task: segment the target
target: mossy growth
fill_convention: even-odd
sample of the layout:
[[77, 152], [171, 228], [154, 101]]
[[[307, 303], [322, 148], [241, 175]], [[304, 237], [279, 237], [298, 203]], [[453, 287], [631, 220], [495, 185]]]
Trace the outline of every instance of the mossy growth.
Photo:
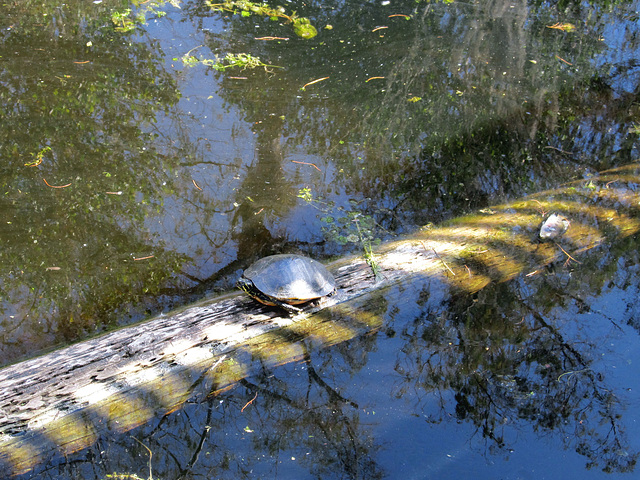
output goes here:
[[311, 39], [317, 35], [317, 29], [313, 26], [308, 18], [297, 16], [295, 11], [288, 15], [285, 9], [281, 7], [274, 8], [265, 3], [256, 3], [244, 0], [228, 0], [223, 3], [217, 3], [207, 2], [207, 4], [212, 10], [229, 12], [246, 17], [254, 15], [266, 16], [273, 20], [284, 19], [287, 23], [292, 25], [296, 35], [305, 39]]

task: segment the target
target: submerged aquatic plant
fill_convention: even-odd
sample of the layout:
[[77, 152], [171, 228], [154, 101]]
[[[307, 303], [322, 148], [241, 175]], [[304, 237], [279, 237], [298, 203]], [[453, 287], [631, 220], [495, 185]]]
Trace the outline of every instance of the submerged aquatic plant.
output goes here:
[[163, 0], [153, 0], [151, 1], [133, 1], [132, 3], [138, 8], [135, 11], [130, 8], [125, 9], [120, 11], [116, 10], [111, 13], [111, 20], [115, 26], [114, 29], [120, 32], [128, 32], [134, 29], [138, 26], [146, 23], [146, 15], [151, 14], [161, 18], [167, 14], [162, 8], [168, 3], [177, 8], [181, 8], [179, 0], [169, 0], [168, 2]]
[[256, 57], [246, 53], [242, 53], [236, 54], [228, 53], [222, 61], [211, 63], [206, 61], [202, 62], [219, 71], [223, 71], [228, 68], [237, 67], [241, 69], [263, 67], [266, 71], [270, 67], [279, 67], [272, 65], [268, 65], [261, 61], [259, 57]]
[[311, 24], [308, 18], [301, 17], [294, 20], [293, 25], [294, 31], [296, 35], [302, 38], [309, 39], [314, 37], [317, 35], [317, 31], [315, 27]]
[[24, 165], [29, 167], [33, 167], [37, 166], [41, 164], [46, 153], [50, 153], [52, 150], [50, 146], [49, 146], [42, 148], [39, 152], [35, 153], [31, 153], [31, 155], [35, 158], [33, 161], [25, 163]]
[[192, 49], [180, 58], [185, 67], [193, 67], [201, 63], [218, 71], [223, 71], [229, 68], [237, 67], [243, 70], [248, 68], [253, 69], [261, 66], [266, 72], [270, 68], [283, 68], [278, 66], [266, 64], [258, 57], [253, 56], [247, 53], [237, 53], [239, 54], [228, 53], [223, 59], [199, 59], [192, 55], [191, 56]]
[[308, 18], [296, 16], [295, 11], [288, 15], [283, 7], [274, 8], [265, 3], [255, 3], [245, 0], [228, 0], [223, 3], [213, 3], [208, 0], [207, 4], [213, 11], [224, 11], [234, 13], [239, 13], [243, 16], [247, 17], [253, 15], [266, 16], [273, 20], [281, 18], [292, 24], [295, 34], [301, 38], [308, 39], [315, 37], [317, 34], [317, 29], [313, 26]]
[[[304, 188], [299, 191], [297, 196], [324, 214], [320, 218], [322, 225], [321, 229], [326, 238], [341, 245], [353, 244], [362, 247], [364, 258], [371, 268], [375, 276], [379, 275], [379, 268], [374, 255], [372, 247], [381, 243], [381, 239], [376, 237], [376, 232], [381, 229], [372, 216], [363, 214], [360, 210], [346, 210], [341, 207], [336, 207], [334, 202], [327, 202], [313, 196], [310, 188]], [[354, 208], [357, 202], [351, 202]]]

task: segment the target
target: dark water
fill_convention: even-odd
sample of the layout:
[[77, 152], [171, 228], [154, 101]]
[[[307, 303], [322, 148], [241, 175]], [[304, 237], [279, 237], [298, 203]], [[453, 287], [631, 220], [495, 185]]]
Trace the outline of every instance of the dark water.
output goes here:
[[[129, 25], [113, 13], [125, 12], [121, 2], [26, 2], [0, 6], [0, 181], [0, 267], [0, 362], [6, 364], [231, 288], [240, 271], [259, 256], [279, 252], [301, 252], [320, 258], [361, 251], [359, 232], [372, 243], [610, 168], [638, 161], [640, 117], [638, 3], [530, 3], [497, 1], [446, 5], [409, 2], [315, 2], [282, 4], [309, 18], [320, 33], [310, 41], [297, 38], [290, 25], [261, 18], [216, 13], [200, 2], [158, 7], [166, 16], [146, 10], [146, 24]], [[113, 471], [148, 476], [147, 452], [131, 435], [152, 449], [155, 478], [627, 478], [633, 475], [640, 445], [638, 381], [638, 238], [629, 237], [535, 276], [488, 287], [474, 296], [451, 292], [435, 283], [398, 285], [389, 295], [381, 331], [328, 349], [311, 349], [309, 362], [256, 372], [231, 391], [209, 398], [204, 388], [185, 408], [125, 435], [107, 435], [92, 448], [66, 459], [53, 458], [27, 478], [102, 478]], [[247, 52], [272, 67], [218, 72], [201, 62]], [[269, 35], [289, 40], [255, 40]]]

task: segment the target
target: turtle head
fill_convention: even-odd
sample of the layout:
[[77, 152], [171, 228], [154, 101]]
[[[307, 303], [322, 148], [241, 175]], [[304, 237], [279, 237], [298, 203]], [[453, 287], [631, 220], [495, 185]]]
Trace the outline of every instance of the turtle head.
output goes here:
[[247, 294], [254, 299], [264, 304], [270, 305], [274, 304], [271, 299], [259, 290], [251, 280], [243, 276], [236, 283], [237, 288], [238, 288]]
[[252, 282], [244, 277], [242, 277], [238, 279], [236, 283], [236, 287], [243, 291], [251, 296], [252, 296], [255, 291], [255, 287]]

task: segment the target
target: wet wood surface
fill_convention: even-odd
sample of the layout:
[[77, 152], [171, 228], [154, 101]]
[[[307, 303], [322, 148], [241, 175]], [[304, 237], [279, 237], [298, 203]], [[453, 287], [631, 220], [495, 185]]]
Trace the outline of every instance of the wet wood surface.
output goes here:
[[[127, 431], [150, 420], [154, 416], [175, 410], [192, 397], [196, 385], [206, 381], [212, 394], [226, 389], [251, 373], [251, 365], [258, 359], [262, 365], [278, 365], [303, 358], [309, 341], [320, 347], [332, 345], [381, 328], [386, 310], [394, 305], [387, 293], [390, 286], [426, 279], [440, 282], [457, 291], [476, 292], [490, 283], [506, 281], [521, 275], [536, 275], [545, 265], [577, 257], [602, 244], [640, 232], [640, 167], [636, 164], [611, 170], [587, 181], [580, 181], [447, 222], [442, 226], [424, 229], [410, 236], [380, 246], [375, 256], [380, 272], [376, 278], [363, 258], [349, 257], [328, 264], [336, 279], [340, 293], [294, 317], [272, 307], [263, 307], [240, 292], [217, 297], [5, 368], [0, 371], [0, 464], [14, 473], [24, 472], [53, 454], [68, 454], [93, 444], [104, 429]], [[546, 215], [558, 210], [570, 220], [570, 226], [560, 240], [542, 243], [537, 233]]]

